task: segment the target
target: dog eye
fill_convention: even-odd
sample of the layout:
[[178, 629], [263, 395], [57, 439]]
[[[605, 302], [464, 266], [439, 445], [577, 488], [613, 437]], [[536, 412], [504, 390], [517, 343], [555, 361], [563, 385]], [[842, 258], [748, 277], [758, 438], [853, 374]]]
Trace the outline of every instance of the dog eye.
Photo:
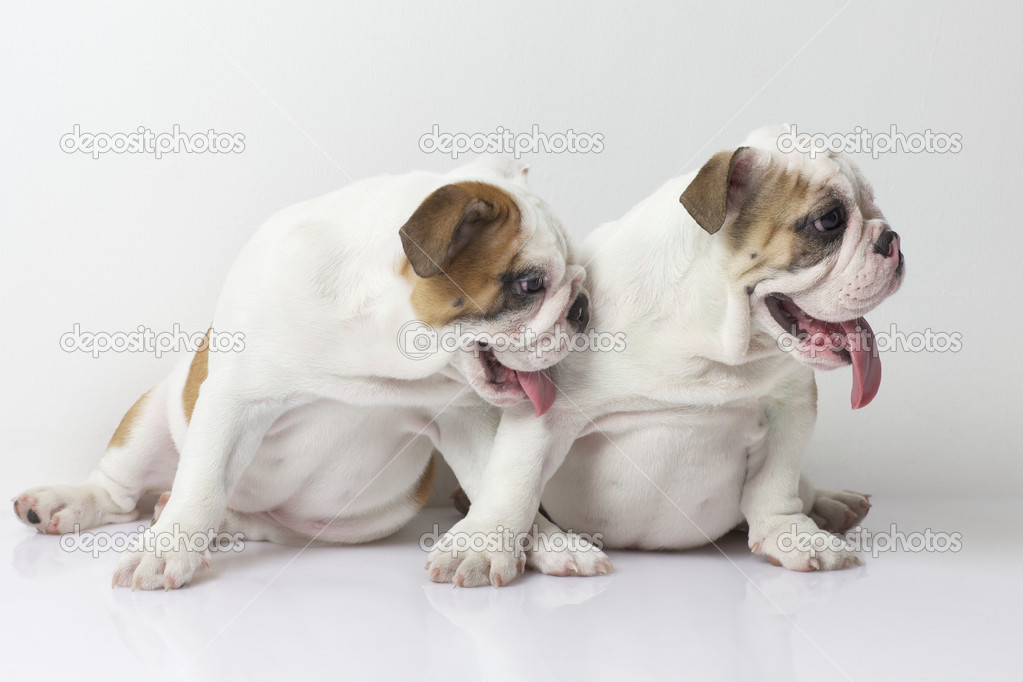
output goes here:
[[830, 232], [844, 225], [845, 223], [845, 216], [844, 211], [840, 208], [835, 208], [830, 211], [813, 222], [814, 227], [821, 232]]
[[543, 290], [545, 285], [545, 278], [541, 277], [530, 277], [518, 280], [518, 286], [521, 292], [531, 294], [537, 293]]

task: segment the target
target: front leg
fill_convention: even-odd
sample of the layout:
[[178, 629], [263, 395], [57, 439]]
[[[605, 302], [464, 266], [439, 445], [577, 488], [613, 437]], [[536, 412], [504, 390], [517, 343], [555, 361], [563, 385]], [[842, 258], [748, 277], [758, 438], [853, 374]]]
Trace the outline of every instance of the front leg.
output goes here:
[[812, 371], [801, 368], [799, 372], [781, 383], [764, 403], [764, 418], [768, 424], [763, 440], [749, 451], [748, 468], [741, 501], [741, 510], [749, 526], [749, 544], [754, 554], [766, 556], [769, 562], [795, 571], [808, 571], [846, 568], [861, 563], [854, 550], [844, 538], [821, 529], [804, 513], [799, 487], [802, 456], [813, 430], [816, 414], [816, 387]]
[[169, 501], [153, 526], [135, 539], [131, 548], [123, 552], [112, 585], [145, 589], [175, 589], [189, 582], [200, 565], [209, 566], [208, 542], [218, 530], [231, 492], [261, 444], [263, 435], [284, 409], [283, 403], [274, 401], [253, 402], [245, 399], [236, 388], [211, 378], [202, 385], [200, 397], [195, 404]]
[[453, 466], [472, 502], [468, 515], [441, 537], [429, 555], [426, 567], [433, 582], [451, 582], [457, 586], [506, 585], [526, 567], [526, 556], [522, 543], [528, 541], [538, 511], [542, 489], [566, 455], [572, 441], [572, 432], [559, 410], [552, 410], [542, 417], [533, 417], [531, 405], [525, 404], [506, 409], [498, 427], [491, 452], [476, 475], [470, 475], [463, 480], [460, 468], [469, 473], [473, 468]]

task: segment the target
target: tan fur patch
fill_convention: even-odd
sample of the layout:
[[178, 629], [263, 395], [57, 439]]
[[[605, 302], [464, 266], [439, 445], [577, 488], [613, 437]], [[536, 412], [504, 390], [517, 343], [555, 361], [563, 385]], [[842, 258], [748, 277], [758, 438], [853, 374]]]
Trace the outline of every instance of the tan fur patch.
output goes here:
[[430, 458], [427, 466], [417, 482], [413, 494], [413, 501], [417, 508], [421, 509], [426, 503], [432, 491], [434, 485], [436, 470], [436, 456], [434, 453]]
[[151, 389], [141, 396], [129, 409], [125, 414], [110, 440], [107, 447], [122, 447], [127, 441], [140, 414], [144, 404], [151, 392]]
[[812, 187], [808, 179], [800, 173], [772, 165], [765, 173], [753, 196], [744, 204], [735, 220], [728, 229], [726, 237], [733, 253], [731, 261], [735, 281], [756, 280], [759, 272], [784, 270], [817, 258], [820, 246], [801, 238], [796, 228], [820, 199], [821, 188]]
[[208, 352], [210, 330], [208, 330], [200, 347], [196, 352], [190, 365], [189, 371], [182, 395], [182, 400], [186, 422], [190, 422], [199, 394], [201, 385], [208, 376]]
[[[498, 312], [504, 304], [502, 275], [515, 269], [515, 257], [523, 242], [519, 210], [512, 197], [502, 190], [489, 184], [474, 182], [455, 183], [473, 200], [482, 200], [493, 209], [494, 219], [478, 226], [467, 243], [450, 262], [446, 263], [438, 274], [425, 278], [418, 277], [407, 260], [403, 263], [402, 274], [413, 283], [411, 301], [418, 318], [433, 326], [440, 327], [466, 316], [484, 316]], [[452, 232], [450, 222], [460, 220], [464, 206], [437, 206], [424, 216], [417, 211], [418, 220], [435, 221], [437, 233]]]

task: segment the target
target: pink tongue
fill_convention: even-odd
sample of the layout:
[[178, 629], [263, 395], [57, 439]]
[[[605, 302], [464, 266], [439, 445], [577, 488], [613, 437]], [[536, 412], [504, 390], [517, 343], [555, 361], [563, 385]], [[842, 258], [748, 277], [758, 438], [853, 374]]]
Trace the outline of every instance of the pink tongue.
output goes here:
[[854, 380], [851, 397], [852, 409], [858, 409], [864, 407], [871, 402], [878, 392], [881, 380], [881, 364], [872, 329], [864, 318], [840, 323], [848, 341], [847, 347], [852, 359]]
[[515, 373], [521, 386], [535, 407], [535, 415], [539, 417], [549, 410], [555, 401], [557, 388], [544, 369], [540, 371], [530, 372], [515, 371]]

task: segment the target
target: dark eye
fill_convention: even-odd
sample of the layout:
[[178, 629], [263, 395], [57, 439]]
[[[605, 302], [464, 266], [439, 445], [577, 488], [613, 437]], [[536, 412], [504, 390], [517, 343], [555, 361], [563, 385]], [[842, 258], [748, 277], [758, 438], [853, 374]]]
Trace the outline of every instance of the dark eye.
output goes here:
[[846, 220], [845, 211], [841, 208], [835, 208], [814, 221], [813, 224], [816, 229], [821, 232], [830, 232], [844, 226]]
[[545, 278], [537, 276], [518, 280], [517, 284], [521, 292], [531, 294], [537, 293], [543, 290], [545, 286]]

